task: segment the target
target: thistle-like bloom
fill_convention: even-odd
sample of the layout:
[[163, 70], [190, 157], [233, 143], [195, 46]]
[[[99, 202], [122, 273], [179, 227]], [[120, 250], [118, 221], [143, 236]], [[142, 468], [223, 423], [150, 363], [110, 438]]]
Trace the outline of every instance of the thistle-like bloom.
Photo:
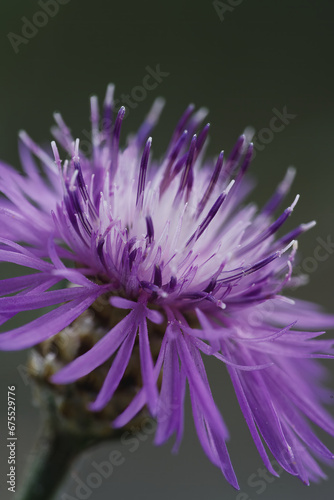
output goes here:
[[[57, 143], [52, 143], [53, 154], [42, 149], [25, 133], [21, 133], [19, 145], [24, 174], [20, 174], [7, 165], [0, 164], [0, 187], [4, 196], [0, 199], [0, 260], [33, 269], [31, 273], [1, 281], [0, 318], [2, 324], [22, 311], [59, 305], [29, 323], [0, 335], [0, 349], [17, 350], [37, 345], [64, 329], [101, 298], [114, 310], [120, 310], [119, 321], [90, 349], [52, 376], [54, 384], [71, 384], [112, 358], [111, 368], [96, 399], [90, 406], [92, 411], [101, 411], [115, 394], [129, 363], [134, 346], [138, 344], [142, 384], [129, 405], [112, 424], [123, 428], [145, 405], [157, 420], [156, 444], [162, 444], [175, 433], [177, 450], [183, 434], [183, 410], [186, 385], [189, 389], [195, 425], [200, 442], [209, 459], [220, 468], [229, 482], [239, 488], [226, 446], [229, 433], [212, 396], [203, 361], [204, 356], [216, 358], [228, 371], [242, 411], [260, 455], [269, 471], [277, 475], [270, 462], [265, 444], [283, 468], [306, 483], [325, 477], [315, 458], [327, 462], [334, 457], [315, 435], [311, 422], [333, 435], [334, 421], [323, 405], [330, 401], [329, 391], [324, 387], [325, 371], [315, 358], [333, 358], [333, 341], [318, 339], [323, 329], [334, 325], [334, 319], [315, 305], [286, 297], [282, 290], [302, 280], [291, 275], [297, 247], [296, 238], [314, 223], [304, 224], [277, 239], [276, 234], [295, 207], [298, 197], [275, 219], [274, 214], [290, 187], [294, 174], [291, 168], [275, 193], [262, 210], [244, 202], [252, 186], [245, 176], [252, 157], [252, 145], [247, 134], [241, 136], [227, 159], [221, 151], [216, 161], [202, 161], [210, 125], [195, 134], [205, 116], [205, 110], [196, 111], [190, 105], [176, 126], [165, 155], [161, 160], [152, 160], [150, 134], [162, 109], [163, 101], [158, 99], [137, 133], [129, 138], [125, 150], [119, 148], [121, 125], [126, 110], [122, 107], [113, 121], [113, 86], [108, 86], [101, 122], [96, 98], [91, 99], [92, 153], [86, 156], [60, 116], [55, 114], [57, 125], [53, 131]], [[159, 353], [153, 355], [150, 344], [152, 330], [160, 332]]]

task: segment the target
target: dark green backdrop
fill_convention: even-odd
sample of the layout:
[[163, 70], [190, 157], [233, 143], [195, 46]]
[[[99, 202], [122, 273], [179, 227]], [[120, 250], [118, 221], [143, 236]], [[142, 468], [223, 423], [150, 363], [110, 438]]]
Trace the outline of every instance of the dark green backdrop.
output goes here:
[[[133, 92], [134, 87], [141, 85], [149, 66], [169, 74], [131, 111], [124, 125], [125, 133], [135, 130], [155, 97], [162, 94], [167, 100], [167, 105], [153, 139], [155, 154], [160, 154], [166, 145], [174, 123], [188, 102], [208, 106], [212, 131], [208, 153], [216, 154], [222, 148], [230, 149], [237, 137], [248, 124], [258, 132], [259, 149], [267, 142], [262, 151], [258, 151], [252, 171], [260, 182], [253, 195], [259, 204], [265, 201], [290, 164], [297, 166], [298, 174], [288, 202], [299, 192], [302, 198], [288, 225], [316, 219], [319, 225], [300, 240], [301, 258], [310, 275], [310, 285], [296, 292], [299, 296], [320, 302], [329, 310], [334, 311], [333, 256], [329, 254], [326, 261], [311, 265], [318, 236], [326, 240], [334, 233], [333, 171], [333, 1], [282, 0], [278, 2], [255, 0], [227, 1], [219, 15], [211, 1], [167, 1], [123, 2], [76, 0], [63, 1], [54, 17], [48, 16], [45, 24], [22, 41], [23, 16], [43, 25], [45, 18], [35, 14], [42, 9], [36, 0], [1, 1], [0, 14], [1, 65], [0, 90], [0, 158], [18, 167], [17, 132], [23, 127], [40, 143], [49, 143], [53, 111], [60, 110], [78, 137], [88, 127], [89, 96], [94, 93], [103, 98], [108, 82], [116, 83], [117, 96]], [[329, 499], [333, 490], [333, 481], [308, 488], [286, 474], [261, 488], [247, 483], [262, 466], [237, 405], [227, 378], [215, 364], [208, 369], [232, 435], [230, 450], [240, 482], [242, 495], [231, 489], [218, 471], [207, 460], [197, 441], [188, 408], [185, 438], [178, 456], [170, 456], [170, 445], [155, 449], [148, 438], [134, 454], [126, 447], [119, 447], [127, 460], [87, 498], [100, 499], [141, 499], [246, 500], [261, 498], [276, 500], [284, 498]], [[30, 404], [30, 389], [20, 377], [17, 367], [24, 362], [26, 353], [1, 353], [0, 380], [1, 430], [5, 425], [6, 385], [16, 384], [18, 394], [19, 478], [38, 426], [38, 413]], [[108, 446], [87, 455], [75, 468], [83, 482], [92, 471], [92, 461], [106, 460], [109, 450]], [[272, 122], [275, 110], [281, 111], [285, 108], [294, 116], [281, 132], [265, 132]], [[1, 498], [7, 498], [5, 483], [5, 440], [0, 431], [0, 484]], [[72, 477], [67, 484], [67, 491], [75, 498], [76, 481]], [[9, 274], [8, 266], [1, 266], [2, 277]], [[334, 473], [329, 470], [329, 475], [334, 482]]]

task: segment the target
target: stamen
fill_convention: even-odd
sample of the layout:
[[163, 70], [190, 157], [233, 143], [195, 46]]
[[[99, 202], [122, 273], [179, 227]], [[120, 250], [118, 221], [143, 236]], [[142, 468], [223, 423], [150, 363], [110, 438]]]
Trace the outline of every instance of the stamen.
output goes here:
[[162, 284], [162, 275], [161, 270], [159, 265], [155, 265], [154, 274], [154, 279], [153, 281], [156, 286], [160, 288], [161, 288]]
[[[188, 131], [186, 129], [180, 137], [169, 155], [168, 161], [162, 181], [160, 187], [160, 196], [162, 195], [168, 186], [175, 176], [175, 175], [170, 176], [172, 167], [175, 161], [178, 156], [184, 145], [188, 135]], [[186, 158], [186, 154], [184, 161], [182, 159], [181, 169]]]
[[236, 178], [235, 184], [233, 189], [234, 193], [238, 187], [241, 183], [251, 163], [253, 152], [254, 146], [253, 148], [253, 143], [250, 143], [248, 147], [243, 161], [239, 171]]
[[224, 151], [221, 151], [220, 155], [218, 157], [214, 171], [211, 178], [208, 186], [198, 206], [197, 213], [196, 217], [198, 218], [200, 214], [203, 210], [206, 204], [210, 197], [219, 177], [222, 168], [224, 155]]
[[110, 137], [112, 126], [113, 101], [115, 87], [113, 84], [109, 84], [107, 88], [106, 94], [103, 107], [103, 117], [102, 128], [106, 139], [110, 141]]
[[173, 164], [176, 159], [184, 145], [186, 140], [188, 136], [188, 132], [189, 131], [185, 130], [184, 131], [175, 145], [172, 151], [169, 156], [170, 162]]
[[238, 139], [224, 166], [221, 177], [221, 182], [223, 183], [227, 181], [230, 177], [237, 166], [240, 159], [244, 150], [245, 136], [241, 135]]
[[169, 145], [167, 151], [169, 152], [178, 140], [187, 123], [195, 108], [194, 104], [190, 104], [187, 108], [184, 113], [181, 117], [176, 127]]
[[77, 168], [73, 173], [71, 178], [70, 180], [69, 187], [69, 191], [75, 191], [75, 185], [79, 172], [79, 171]]
[[88, 192], [83, 178], [82, 171], [80, 163], [79, 150], [79, 139], [76, 139], [74, 146], [73, 156], [72, 161], [73, 159], [73, 163], [75, 170], [75, 174], [76, 172], [78, 180], [78, 184], [80, 191], [80, 192], [84, 200], [87, 201], [88, 197]]
[[173, 180], [176, 176], [182, 169], [183, 167], [186, 163], [188, 157], [188, 153], [185, 153], [176, 163], [171, 176], [171, 180]]
[[84, 180], [80, 163], [79, 150], [79, 146], [80, 142], [79, 139], [76, 139], [74, 146], [73, 158], [72, 159], [75, 170], [76, 176], [71, 178], [71, 185], [73, 179], [78, 181], [78, 185], [82, 198], [87, 204], [90, 216], [94, 219], [97, 219], [98, 215], [94, 206], [88, 193], [87, 187]]
[[291, 206], [286, 209], [281, 216], [262, 233], [251, 242], [238, 250], [235, 255], [239, 257], [240, 256], [246, 253], [254, 248], [276, 232], [284, 223], [291, 214], [297, 203], [300, 197], [301, 196], [297, 195], [293, 202]]
[[61, 137], [61, 143], [65, 148], [65, 149], [69, 150], [70, 145], [73, 141], [73, 136], [72, 138], [71, 132], [68, 126], [67, 126], [60, 113], [54, 113], [54, 119], [58, 127]]
[[277, 241], [277, 245], [284, 244], [292, 240], [297, 238], [298, 236], [312, 228], [316, 225], [316, 221], [312, 221], [308, 223], [301, 224], [296, 228], [291, 231], [286, 235], [279, 240]]
[[201, 152], [204, 145], [208, 136], [210, 128], [210, 123], [207, 123], [203, 129], [198, 136], [196, 147], [195, 156], [195, 162]]
[[177, 282], [177, 278], [174, 276], [172, 276], [169, 283], [169, 287], [170, 291], [174, 291], [175, 287], [176, 289]]
[[79, 146], [80, 142], [79, 138], [77, 138], [74, 145], [74, 155], [73, 160], [78, 162], [80, 161], [79, 152]]
[[276, 209], [282, 201], [290, 189], [296, 173], [296, 170], [292, 167], [290, 167], [281, 183], [279, 184], [275, 193], [264, 207], [262, 211], [267, 215], [271, 215]]
[[186, 245], [187, 247], [195, 239], [196, 242], [199, 238], [207, 228], [217, 213], [228, 194], [230, 190], [234, 183], [232, 180], [226, 189], [218, 198], [212, 207], [203, 221], [187, 242]]
[[212, 278], [209, 284], [204, 290], [205, 293], [209, 293], [213, 291], [216, 285], [217, 281], [215, 278]]
[[99, 135], [99, 111], [98, 100], [97, 96], [92, 96], [90, 100], [91, 108], [91, 114], [92, 134], [92, 138], [93, 150], [94, 158], [96, 159], [98, 151], [98, 147], [100, 142]]
[[129, 267], [131, 271], [133, 264], [133, 263], [137, 255], [138, 251], [138, 250], [136, 247], [129, 255]]
[[154, 239], [154, 229], [153, 222], [151, 216], [146, 216], [146, 220], [147, 232], [146, 238], [148, 239], [149, 244], [151, 244]]
[[225, 278], [219, 279], [218, 283], [224, 286], [229, 285], [234, 282], [257, 271], [262, 268], [266, 266], [279, 257], [280, 257], [280, 252], [275, 252], [269, 256], [257, 262], [253, 265], [236, 273], [235, 274]]
[[[81, 208], [80, 204], [74, 184], [76, 180], [78, 170], [75, 170], [71, 179], [70, 184], [68, 188], [68, 196], [73, 208], [69, 207], [71, 211], [74, 210], [74, 216], [76, 214], [80, 221], [83, 228], [90, 237], [92, 233], [92, 227], [86, 215]], [[79, 235], [82, 237], [80, 229], [77, 223], [74, 226]]]
[[102, 238], [97, 245], [97, 253], [103, 266], [106, 270], [108, 269], [106, 263], [103, 250], [104, 242], [105, 244], [105, 240], [106, 239]]
[[247, 149], [244, 160], [241, 166], [240, 173], [241, 173], [241, 177], [245, 174], [251, 162], [253, 154], [254, 147], [253, 143], [250, 143]]
[[189, 181], [191, 178], [191, 170], [193, 165], [194, 159], [197, 140], [197, 138], [196, 134], [195, 134], [192, 139], [187, 157], [185, 169], [183, 171], [181, 179], [180, 184], [176, 198], [178, 198], [182, 193], [187, 186]]
[[189, 124], [187, 128], [188, 128], [190, 135], [192, 135], [198, 128], [204, 119], [205, 119], [208, 114], [208, 109], [204, 107], [201, 107], [190, 119]]
[[298, 248], [298, 242], [296, 240], [292, 240], [288, 245], [278, 252], [278, 253], [280, 257], [285, 253], [292, 247], [293, 247], [293, 251], [296, 252]]
[[115, 123], [112, 140], [112, 160], [111, 164], [113, 175], [116, 173], [118, 166], [119, 141], [122, 122], [125, 114], [125, 107], [123, 106], [119, 109]]
[[165, 104], [165, 100], [159, 96], [154, 102], [150, 110], [141, 126], [138, 131], [137, 136], [137, 143], [138, 147], [141, 147], [143, 143], [151, 133], [158, 121]]
[[33, 154], [39, 158], [52, 172], [58, 174], [58, 168], [55, 166], [54, 162], [50, 156], [40, 147], [35, 143], [25, 131], [21, 130], [19, 133], [19, 136], [23, 143], [31, 150]]
[[152, 142], [152, 138], [150, 137], [147, 141], [144, 150], [141, 161], [138, 183], [137, 193], [136, 206], [140, 205], [139, 206], [140, 210], [143, 206], [143, 201], [146, 178], [147, 167], [149, 158], [150, 150]]
[[52, 140], [51, 145], [55, 160], [55, 162], [59, 170], [60, 173], [61, 171], [61, 162], [58, 149], [55, 141], [53, 141]]
[[69, 161], [67, 160], [64, 161], [63, 170], [63, 175], [65, 179], [67, 178]]

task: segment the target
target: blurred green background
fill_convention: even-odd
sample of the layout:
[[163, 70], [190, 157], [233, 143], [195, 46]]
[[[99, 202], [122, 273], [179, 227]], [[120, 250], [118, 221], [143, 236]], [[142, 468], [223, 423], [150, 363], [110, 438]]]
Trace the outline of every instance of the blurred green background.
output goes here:
[[[296, 166], [298, 174], [287, 204], [300, 192], [301, 200], [288, 223], [289, 227], [315, 219], [319, 225], [300, 239], [301, 263], [309, 262], [310, 285], [295, 292], [298, 296], [316, 301], [333, 311], [334, 279], [334, 258], [331, 254], [326, 261], [311, 265], [318, 236], [326, 240], [334, 234], [333, 167], [334, 100], [333, 95], [333, 1], [282, 0], [278, 2], [255, 0], [216, 2], [199, 1], [137, 2], [118, 2], [78, 0], [58, 1], [58, 13], [47, 16], [46, 22], [33, 36], [22, 41], [23, 18], [43, 24], [43, 17], [37, 15], [43, 2], [15, 0], [0, 3], [1, 64], [0, 91], [0, 158], [18, 167], [17, 131], [25, 128], [37, 142], [49, 144], [53, 111], [61, 111], [76, 137], [89, 128], [89, 96], [96, 93], [102, 100], [108, 82], [116, 83], [116, 97], [133, 93], [136, 86], [141, 86], [148, 66], [169, 74], [132, 109], [124, 123], [123, 138], [131, 131], [136, 130], [155, 97], [162, 95], [168, 100], [161, 121], [153, 136], [154, 154], [159, 156], [167, 145], [173, 126], [189, 102], [210, 108], [211, 137], [208, 153], [214, 155], [221, 149], [230, 150], [238, 135], [249, 125], [255, 128], [259, 147], [252, 171], [259, 182], [252, 197], [260, 204], [265, 202], [290, 165]], [[185, 438], [177, 457], [170, 455], [170, 443], [158, 449], [151, 445], [151, 437], [132, 454], [126, 446], [114, 444], [115, 448], [122, 450], [126, 462], [87, 497], [98, 500], [113, 498], [154, 500], [180, 499], [240, 500], [296, 498], [332, 498], [333, 483], [329, 481], [307, 488], [284, 472], [281, 478], [265, 481], [265, 489], [250, 485], [249, 480], [262, 466], [223, 368], [209, 365], [209, 372], [232, 436], [229, 449], [240, 481], [242, 494], [235, 492], [206, 458], [198, 444], [188, 407]], [[2, 432], [6, 425], [5, 410], [8, 385], [17, 385], [19, 480], [39, 423], [38, 411], [30, 403], [30, 390], [17, 370], [27, 357], [24, 353], [0, 353], [0, 425]], [[87, 454], [74, 468], [83, 482], [92, 470], [92, 461], [107, 460], [110, 445]], [[279, 132], [268, 132], [275, 109], [282, 112], [285, 107], [294, 118]], [[0, 498], [7, 498], [4, 473], [6, 467], [5, 436], [0, 432]], [[63, 488], [75, 498], [76, 480], [72, 476]], [[0, 267], [1, 276], [8, 276], [8, 265]], [[334, 481], [334, 473], [328, 469], [328, 476]]]

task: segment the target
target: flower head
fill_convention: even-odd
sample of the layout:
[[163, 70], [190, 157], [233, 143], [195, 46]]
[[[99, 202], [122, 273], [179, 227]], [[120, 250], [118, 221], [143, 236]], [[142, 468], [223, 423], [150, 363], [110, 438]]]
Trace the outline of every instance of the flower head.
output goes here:
[[[90, 404], [91, 411], [101, 411], [115, 394], [129, 364], [134, 347], [138, 342], [142, 384], [128, 406], [113, 422], [113, 426], [124, 427], [145, 405], [157, 420], [156, 445], [176, 434], [175, 450], [179, 446], [183, 432], [183, 402], [188, 384], [196, 429], [204, 450], [213, 463], [221, 468], [228, 481], [237, 488], [238, 484], [227, 450], [228, 431], [212, 395], [203, 362], [204, 355], [216, 358], [228, 371], [242, 411], [259, 452], [267, 468], [274, 474], [264, 442], [284, 469], [307, 483], [325, 476], [313, 457], [326, 461], [334, 457], [316, 436], [310, 421], [334, 435], [333, 419], [323, 406], [330, 399], [323, 383], [325, 371], [315, 358], [333, 357], [333, 341], [318, 339], [322, 328], [333, 327], [334, 319], [314, 305], [283, 296], [283, 290], [303, 280], [292, 276], [292, 267], [297, 248], [296, 238], [315, 223], [304, 224], [278, 238], [277, 233], [295, 207], [299, 196], [275, 219], [274, 214], [288, 192], [295, 173], [291, 168], [272, 197], [261, 211], [244, 201], [252, 187], [246, 175], [252, 156], [252, 145], [247, 134], [242, 135], [227, 159], [221, 151], [215, 161], [203, 161], [209, 123], [196, 135], [206, 111], [189, 106], [176, 126], [165, 155], [161, 160], [153, 160], [151, 152], [152, 140], [149, 136], [161, 112], [163, 101], [158, 99], [137, 133], [129, 138], [125, 149], [120, 149], [120, 135], [125, 109], [121, 107], [113, 121], [113, 87], [109, 85], [104, 104], [101, 128], [97, 98], [91, 99], [92, 145], [90, 155], [85, 155], [60, 116], [56, 115], [52, 153], [43, 151], [24, 131], [20, 135], [20, 153], [24, 170], [23, 176], [5, 164], [0, 164], [0, 187], [4, 196], [0, 200], [0, 260], [32, 269], [32, 273], [0, 281], [0, 311], [2, 324], [21, 311], [57, 306], [31, 322], [0, 335], [0, 349], [17, 350], [34, 346], [57, 334], [103, 299], [103, 315], [118, 310], [117, 319], [95, 345], [52, 376], [54, 384], [69, 384], [88, 374], [108, 360], [112, 362], [99, 394]], [[153, 354], [151, 347], [152, 331], [159, 334], [159, 350]]]

